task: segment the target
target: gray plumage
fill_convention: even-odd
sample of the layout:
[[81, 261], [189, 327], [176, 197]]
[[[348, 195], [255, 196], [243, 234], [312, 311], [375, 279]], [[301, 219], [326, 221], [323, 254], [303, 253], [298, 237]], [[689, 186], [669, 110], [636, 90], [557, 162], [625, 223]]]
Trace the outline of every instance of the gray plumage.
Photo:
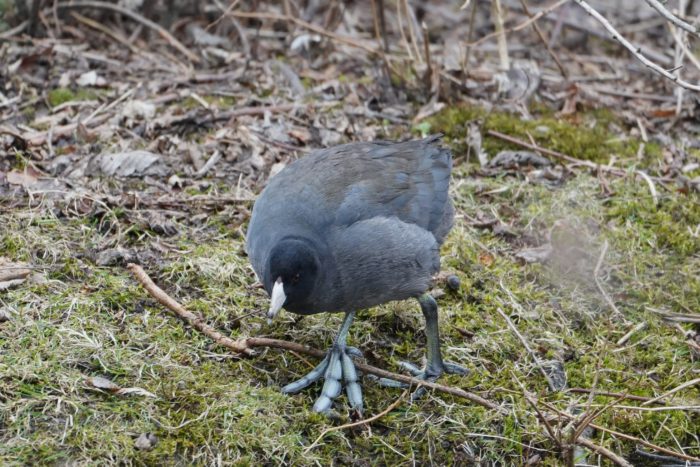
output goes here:
[[[291, 164], [273, 178], [255, 203], [247, 234], [246, 248], [255, 272], [272, 298], [268, 318], [274, 317], [281, 307], [298, 314], [345, 311], [345, 319], [327, 356], [307, 375], [283, 387], [284, 393], [296, 393], [322, 378], [326, 380], [313, 409], [319, 412], [327, 412], [344, 385], [351, 408], [361, 412], [363, 403], [358, 376], [351, 358], [358, 351], [346, 345], [346, 339], [356, 311], [391, 301], [417, 297], [426, 320], [427, 364], [425, 371], [411, 365], [407, 368], [421, 378], [433, 381], [444, 372], [463, 373], [461, 368], [442, 361], [439, 340], [437, 304], [427, 292], [431, 278], [440, 269], [439, 248], [452, 226], [455, 211], [448, 193], [452, 161], [450, 151], [439, 147], [439, 135], [421, 140], [398, 143], [384, 142], [348, 144], [317, 151]], [[381, 379], [380, 383], [396, 387], [397, 382]]]
[[273, 178], [255, 203], [247, 235], [247, 251], [255, 271], [269, 293], [275, 278], [270, 276], [268, 260], [272, 249], [282, 238], [302, 238], [318, 252], [321, 273], [317, 277], [312, 291], [304, 302], [290, 311], [305, 314], [366, 308], [390, 301], [416, 297], [427, 290], [431, 276], [439, 270], [439, 247], [452, 226], [454, 211], [448, 192], [452, 161], [450, 152], [438, 146], [439, 135], [420, 140], [398, 143], [383, 142], [347, 144], [317, 151], [294, 162]]

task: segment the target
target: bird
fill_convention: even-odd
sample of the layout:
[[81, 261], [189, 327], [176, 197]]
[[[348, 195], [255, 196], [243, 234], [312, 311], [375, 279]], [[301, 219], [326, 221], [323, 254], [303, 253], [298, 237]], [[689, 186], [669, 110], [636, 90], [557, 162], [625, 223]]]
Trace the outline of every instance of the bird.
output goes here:
[[[291, 163], [270, 179], [254, 204], [246, 235], [246, 251], [256, 275], [270, 297], [268, 321], [282, 309], [301, 315], [341, 312], [345, 313], [341, 327], [323, 360], [305, 376], [283, 387], [281, 392], [295, 394], [323, 378], [323, 387], [313, 406], [313, 411], [328, 413], [344, 386], [350, 408], [362, 413], [363, 399], [360, 381], [352, 357], [362, 355], [359, 350], [346, 344], [349, 330], [357, 312], [389, 302], [416, 298], [425, 318], [426, 350], [426, 365], [423, 369], [403, 361], [400, 366], [419, 378], [433, 382], [444, 373], [465, 374], [466, 370], [458, 365], [443, 361], [440, 348], [437, 301], [428, 293], [432, 278], [440, 269], [439, 249], [453, 225], [455, 209], [449, 194], [452, 159], [451, 152], [440, 144], [442, 134], [421, 139], [398, 142], [387, 141], [355, 142], [317, 150]], [[402, 387], [405, 383], [382, 378], [378, 381], [385, 386]], [[421, 387], [412, 396], [420, 397]]]

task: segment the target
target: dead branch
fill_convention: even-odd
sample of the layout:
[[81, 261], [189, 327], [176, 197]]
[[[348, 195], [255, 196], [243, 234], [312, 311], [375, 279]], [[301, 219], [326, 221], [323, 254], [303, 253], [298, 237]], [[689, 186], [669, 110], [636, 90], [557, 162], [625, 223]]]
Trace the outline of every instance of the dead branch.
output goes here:
[[[55, 127], [53, 129], [35, 134], [23, 135], [20, 137], [26, 142], [28, 146], [39, 146], [47, 143], [50, 138], [52, 142], [70, 135], [77, 130], [81, 122], [77, 122]], [[106, 121], [111, 117], [107, 113], [93, 118], [89, 125], [84, 125], [89, 128], [98, 126]]]
[[238, 18], [267, 19], [277, 21], [285, 21], [294, 23], [299, 26], [327, 37], [338, 42], [357, 48], [359, 48], [371, 54], [381, 55], [381, 51], [374, 48], [347, 36], [340, 35], [327, 30], [321, 27], [290, 15], [282, 15], [273, 13], [257, 12], [248, 12], [234, 11], [226, 15]]
[[[700, 458], [677, 452], [657, 445], [635, 436], [622, 433], [590, 422], [589, 426], [596, 430], [603, 431], [614, 436], [643, 445], [655, 451], [660, 452], [685, 460], [697, 462], [700, 462]], [[544, 406], [558, 414], [570, 420], [576, 419], [576, 417], [564, 411], [560, 410], [548, 403], [540, 401]]]
[[622, 466], [629, 467], [633, 467], [633, 465], [625, 459], [606, 448], [602, 446], [598, 445], [594, 443], [590, 440], [581, 436], [576, 442], [578, 444], [591, 450], [613, 462], [617, 465]]
[[235, 341], [223, 335], [203, 322], [202, 319], [184, 308], [176, 301], [169, 296], [153, 282], [143, 269], [139, 266], [134, 264], [128, 264], [127, 267], [134, 275], [139, 282], [149, 293], [153, 297], [160, 303], [175, 313], [196, 329], [219, 344], [244, 355], [252, 356], [253, 352], [245, 342]]
[[528, 19], [508, 29], [503, 29], [503, 25], [501, 25], [501, 29], [486, 35], [473, 42], [469, 42], [465, 45], [468, 47], [475, 47], [495, 37], [499, 37], [504, 36], [512, 32], [516, 32], [526, 28], [540, 19], [545, 17], [550, 13], [554, 11], [569, 1], [570, 0], [559, 0], [559, 1], [548, 7], [531, 15], [530, 13], [526, 13], [529, 17]]
[[644, 402], [651, 400], [651, 398], [646, 397], [620, 393], [603, 391], [594, 390], [585, 388], [577, 388], [570, 388], [565, 391], [569, 392], [576, 393], [592, 394], [596, 396], [613, 397], [624, 399], [633, 400]]
[[684, 21], [675, 15], [667, 9], [662, 3], [657, 0], [645, 0], [647, 4], [653, 8], [667, 20], [679, 28], [691, 33], [700, 38], [700, 32], [698, 28]]
[[517, 337], [530, 355], [536, 365], [545, 378], [552, 392], [556, 392], [557, 390], [556, 386], [549, 375], [545, 370], [542, 365], [539, 359], [529, 345], [527, 341], [524, 337], [518, 330], [512, 321], [504, 312], [499, 306], [497, 310], [501, 317], [505, 320], [509, 327]]
[[[519, 146], [530, 149], [544, 155], [550, 156], [555, 158], [561, 160], [593, 169], [598, 170], [618, 176], [623, 177], [629, 174], [624, 170], [607, 165], [602, 165], [586, 160], [578, 159], [569, 155], [533, 144], [528, 143], [518, 138], [493, 130], [488, 130], [486, 134]], [[649, 179], [659, 182], [672, 182], [673, 179], [666, 177], [654, 177], [647, 175]]]
[[602, 283], [599, 276], [602, 265], [609, 246], [608, 240], [605, 240], [595, 268], [593, 273], [594, 279], [598, 289], [605, 300], [612, 310], [616, 315], [621, 317], [623, 315], [612, 300], [603, 287]]
[[680, 79], [679, 76], [673, 74], [649, 59], [641, 53], [641, 47], [636, 47], [619, 33], [605, 17], [592, 7], [584, 0], [573, 0], [577, 3], [592, 17], [602, 25], [612, 36], [616, 40], [632, 54], [636, 58], [651, 70], [680, 86], [686, 89], [694, 91], [700, 91], [700, 85], [696, 85]]
[[171, 45], [177, 49], [191, 61], [195, 63], [200, 63], [200, 58], [188, 49], [170, 33], [161, 26], [137, 13], [121, 6], [117, 4], [98, 1], [77, 1], [69, 3], [62, 3], [55, 5], [58, 9], [81, 8], [89, 8], [104, 9], [113, 11], [129, 17], [135, 21], [157, 32]]
[[[257, 347], [266, 347], [282, 349], [322, 358], [326, 352], [300, 344], [276, 339], [251, 337], [239, 339], [235, 341], [223, 335], [205, 323], [203, 319], [190, 312], [169, 296], [153, 282], [141, 266], [131, 263], [126, 266], [134, 275], [137, 280], [157, 301], [198, 330], [219, 344], [239, 353], [249, 356], [253, 355], [252, 348]], [[433, 389], [465, 399], [503, 415], [504, 410], [498, 405], [477, 395], [459, 388], [451, 387], [391, 372], [365, 364], [355, 363], [356, 368], [364, 373], [391, 379], [413, 385]]]
[[646, 406], [653, 403], [657, 402], [686, 388], [691, 387], [695, 385], [700, 384], [700, 378], [697, 378], [686, 382], [680, 385], [675, 388], [670, 390], [665, 393], [660, 395], [641, 404], [642, 406]]
[[329, 428], [324, 430], [316, 439], [312, 444], [305, 448], [304, 452], [307, 452], [317, 445], [325, 435], [331, 432], [368, 424], [381, 418], [396, 408], [408, 393], [406, 389], [394, 402], [381, 412], [367, 419], [359, 420], [359, 421]]

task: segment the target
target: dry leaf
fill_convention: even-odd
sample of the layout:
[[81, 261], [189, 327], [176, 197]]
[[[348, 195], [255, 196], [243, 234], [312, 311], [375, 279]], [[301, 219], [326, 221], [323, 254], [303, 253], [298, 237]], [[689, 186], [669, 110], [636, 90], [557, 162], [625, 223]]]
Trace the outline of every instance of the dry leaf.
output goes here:
[[158, 438], [154, 434], [150, 433], [143, 433], [135, 440], [134, 445], [136, 449], [143, 450], [149, 450], [153, 448], [158, 442]]
[[103, 377], [97, 376], [87, 378], [87, 383], [94, 387], [98, 389], [105, 390], [110, 392], [115, 393], [121, 389], [117, 384]]
[[163, 175], [168, 171], [163, 163], [160, 155], [148, 151], [140, 150], [109, 154], [102, 154], [92, 159], [89, 167], [91, 173], [100, 172], [109, 176], [117, 176], [124, 177], [150, 175]]
[[35, 184], [38, 180], [41, 173], [34, 169], [30, 166], [28, 166], [22, 171], [13, 170], [7, 173], [6, 178], [9, 183], [15, 185], [21, 185], [26, 187]]
[[493, 256], [488, 253], [484, 252], [483, 252], [479, 254], [478, 258], [480, 263], [484, 266], [489, 267], [493, 264], [494, 260]]
[[550, 257], [553, 251], [551, 244], [546, 244], [541, 246], [532, 248], [528, 248], [520, 250], [519, 252], [515, 254], [515, 257], [522, 260], [527, 263], [543, 263], [547, 261]]

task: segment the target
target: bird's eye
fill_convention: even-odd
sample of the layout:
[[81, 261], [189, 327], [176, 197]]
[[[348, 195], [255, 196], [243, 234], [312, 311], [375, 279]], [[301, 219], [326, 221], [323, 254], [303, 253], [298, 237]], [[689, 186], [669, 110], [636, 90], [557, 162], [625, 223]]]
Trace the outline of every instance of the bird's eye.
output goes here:
[[298, 273], [292, 277], [291, 282], [293, 284], [297, 284], [300, 280], [300, 274]]

